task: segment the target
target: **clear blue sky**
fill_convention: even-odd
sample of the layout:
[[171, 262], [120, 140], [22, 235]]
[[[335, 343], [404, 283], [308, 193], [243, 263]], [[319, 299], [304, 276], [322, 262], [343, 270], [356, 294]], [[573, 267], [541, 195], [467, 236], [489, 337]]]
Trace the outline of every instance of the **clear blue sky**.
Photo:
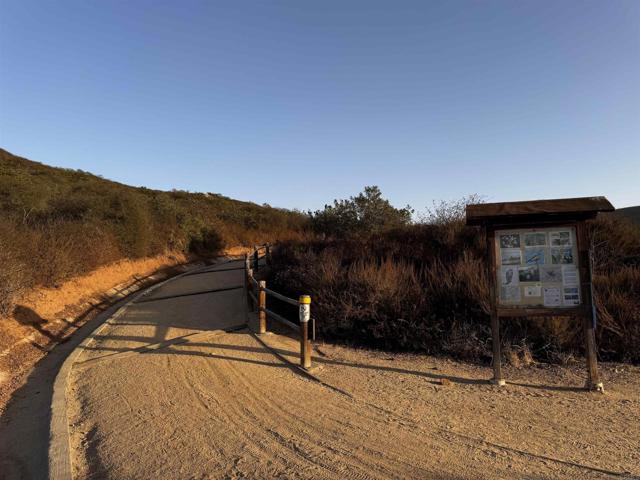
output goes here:
[[84, 169], [128, 184], [216, 192], [236, 198], [286, 207], [319, 208], [333, 199], [358, 193], [364, 185], [378, 184], [392, 203], [422, 210], [435, 199], [454, 199], [470, 193], [485, 194], [491, 201], [605, 195], [618, 207], [640, 204], [640, 1], [371, 1], [228, 1], [0, 1], [0, 147], [50, 165]]

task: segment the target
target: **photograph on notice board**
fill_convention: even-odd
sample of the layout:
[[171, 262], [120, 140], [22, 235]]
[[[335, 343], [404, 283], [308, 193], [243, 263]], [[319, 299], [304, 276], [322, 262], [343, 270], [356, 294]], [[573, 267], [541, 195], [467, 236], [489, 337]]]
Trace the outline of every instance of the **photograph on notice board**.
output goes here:
[[545, 264], [545, 248], [525, 248], [525, 264], [529, 265], [536, 264]]
[[578, 287], [571, 287], [569, 288], [563, 288], [563, 301], [564, 305], [580, 305], [580, 296]]
[[541, 267], [541, 281], [544, 283], [558, 283], [562, 282], [562, 271], [560, 266], [545, 265]]
[[507, 248], [509, 249], [514, 248], [520, 248], [520, 235], [516, 233], [509, 234], [500, 234], [500, 247], [504, 249]]
[[554, 247], [567, 246], [571, 245], [571, 231], [558, 231], [549, 233], [550, 241], [550, 245]]
[[525, 247], [529, 247], [544, 246], [546, 245], [546, 234], [542, 232], [533, 232], [529, 233], [524, 233], [524, 241]]
[[504, 266], [500, 268], [501, 274], [501, 286], [515, 286], [519, 284], [518, 270], [518, 266]]
[[573, 256], [573, 252], [571, 247], [564, 247], [560, 248], [551, 248], [551, 256], [552, 264], [573, 264], [574, 262]]
[[522, 282], [540, 282], [540, 274], [538, 264], [533, 266], [518, 267], [519, 281]]
[[501, 249], [501, 265], [521, 265], [521, 253], [520, 249]]

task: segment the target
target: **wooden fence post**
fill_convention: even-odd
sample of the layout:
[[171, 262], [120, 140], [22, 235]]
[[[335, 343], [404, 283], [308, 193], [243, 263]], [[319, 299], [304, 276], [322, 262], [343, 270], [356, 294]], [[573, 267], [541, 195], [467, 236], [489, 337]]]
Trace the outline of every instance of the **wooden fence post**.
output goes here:
[[248, 318], [249, 296], [249, 282], [248, 273], [247, 256], [245, 253], [244, 261], [243, 284], [244, 288], [245, 300], [244, 304], [245, 318], [247, 322]]
[[244, 260], [244, 283], [246, 298], [246, 304], [251, 307], [251, 300], [249, 295], [251, 286], [250, 283], [249, 272], [250, 268], [249, 263], [249, 257], [247, 253], [245, 253]]
[[266, 286], [266, 281], [260, 281], [259, 284], [259, 333], [262, 334], [266, 333], [266, 294], [265, 290]]
[[252, 292], [253, 296], [249, 294], [249, 302], [251, 309], [252, 313], [256, 308], [257, 304], [256, 306], [254, 299], [256, 297], [256, 293], [254, 289], [253, 274], [253, 270], [250, 268], [248, 271], [248, 275], [249, 291]]
[[301, 347], [300, 358], [301, 366], [305, 369], [311, 368], [311, 351], [312, 347], [309, 338], [309, 325], [310, 315], [311, 297], [307, 295], [303, 295], [299, 297], [299, 308], [300, 334]]
[[255, 271], [258, 272], [259, 270], [259, 252], [257, 247], [258, 246], [254, 247], [254, 257]]

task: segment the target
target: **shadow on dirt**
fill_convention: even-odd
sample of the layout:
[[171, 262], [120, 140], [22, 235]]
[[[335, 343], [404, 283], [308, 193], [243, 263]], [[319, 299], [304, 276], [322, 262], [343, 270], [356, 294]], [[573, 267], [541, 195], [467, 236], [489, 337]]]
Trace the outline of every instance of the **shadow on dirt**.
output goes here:
[[[86, 349], [97, 351], [105, 354], [90, 360], [87, 364], [102, 361], [116, 361], [121, 354], [128, 354], [136, 351], [140, 354], [166, 354], [182, 356], [198, 356], [221, 359], [243, 363], [256, 363], [277, 368], [284, 367], [280, 362], [261, 362], [240, 357], [228, 356], [208, 352], [202, 349], [228, 350], [242, 352], [264, 352], [264, 348], [258, 347], [248, 347], [203, 341], [190, 341], [187, 337], [182, 341], [174, 341], [161, 348], [145, 350], [145, 346], [135, 348], [118, 346], [113, 342], [149, 341], [151, 338], [128, 336], [112, 336], [106, 335], [98, 338], [102, 341], [109, 340], [112, 346], [90, 346]], [[474, 385], [490, 384], [489, 380], [448, 375], [419, 370], [413, 370], [395, 367], [348, 362], [329, 358], [318, 355], [312, 360], [317, 364], [397, 373], [401, 375], [411, 375], [423, 377], [433, 384], [439, 384], [444, 380], [459, 384]], [[541, 385], [519, 382], [510, 382], [521, 387], [551, 391], [583, 391], [581, 387], [554, 385]], [[269, 347], [273, 352], [285, 357], [293, 357], [292, 363], [296, 363], [299, 353], [300, 352]]]
[[[181, 272], [178, 266], [164, 268], [150, 275], [142, 277], [134, 277], [133, 281], [119, 289], [110, 291], [112, 296], [103, 296], [100, 302], [93, 304], [81, 314], [53, 332], [46, 328], [48, 322], [32, 309], [21, 304], [15, 308], [14, 315], [19, 322], [32, 328], [43, 336], [44, 342], [40, 343], [34, 340], [30, 343], [38, 349], [49, 352], [36, 363], [22, 386], [13, 392], [0, 419], [0, 478], [4, 480], [25, 479], [46, 479], [48, 475], [48, 454], [53, 386], [56, 375], [67, 356], [96, 328], [130, 298], [132, 294], [121, 298], [116, 298], [136, 286], [146, 286]], [[149, 281], [155, 276], [157, 280]]]
[[[59, 345], [37, 362], [26, 380], [25, 384], [13, 393], [0, 420], [0, 469], [3, 479], [9, 480], [18, 479], [36, 479], [48, 477], [48, 450], [51, 413], [50, 409], [55, 377], [65, 359], [84, 338], [104, 320], [104, 314], [100, 314], [88, 321], [67, 341]], [[116, 310], [120, 302], [103, 313], [110, 314]]]

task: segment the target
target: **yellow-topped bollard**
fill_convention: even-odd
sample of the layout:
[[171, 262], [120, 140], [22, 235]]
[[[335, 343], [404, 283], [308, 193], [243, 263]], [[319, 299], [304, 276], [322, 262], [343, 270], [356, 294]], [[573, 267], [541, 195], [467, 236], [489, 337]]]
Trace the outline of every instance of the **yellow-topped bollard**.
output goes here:
[[299, 298], [299, 308], [300, 334], [301, 349], [300, 358], [301, 366], [306, 369], [311, 368], [311, 350], [312, 348], [308, 330], [309, 326], [310, 317], [311, 297], [308, 295], [301, 295]]

